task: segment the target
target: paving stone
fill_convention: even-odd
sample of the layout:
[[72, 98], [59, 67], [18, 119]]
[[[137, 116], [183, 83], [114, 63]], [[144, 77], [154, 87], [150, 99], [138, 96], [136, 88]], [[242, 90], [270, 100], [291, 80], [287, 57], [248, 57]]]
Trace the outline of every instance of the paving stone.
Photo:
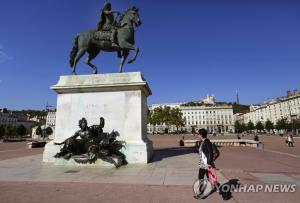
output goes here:
[[249, 173], [252, 175], [256, 177], [262, 181], [269, 184], [276, 183], [282, 183], [295, 184], [300, 185], [300, 181], [296, 179], [289, 176], [283, 174], [267, 173]]

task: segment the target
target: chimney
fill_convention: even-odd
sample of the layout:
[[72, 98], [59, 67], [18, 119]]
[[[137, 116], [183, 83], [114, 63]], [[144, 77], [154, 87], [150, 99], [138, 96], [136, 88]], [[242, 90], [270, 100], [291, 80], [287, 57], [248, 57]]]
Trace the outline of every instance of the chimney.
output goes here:
[[291, 91], [289, 89], [287, 92], [287, 96], [288, 98], [291, 97]]
[[293, 96], [294, 94], [294, 96], [298, 96], [299, 94], [297, 89], [295, 89], [294, 92]]

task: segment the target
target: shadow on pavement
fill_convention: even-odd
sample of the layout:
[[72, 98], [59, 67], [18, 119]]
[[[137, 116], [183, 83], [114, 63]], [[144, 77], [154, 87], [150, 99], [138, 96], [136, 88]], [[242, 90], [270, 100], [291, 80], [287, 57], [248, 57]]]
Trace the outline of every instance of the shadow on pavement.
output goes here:
[[160, 161], [165, 158], [177, 156], [193, 153], [195, 153], [195, 149], [194, 148], [178, 147], [171, 147], [173, 148], [156, 149], [153, 150], [154, 155], [153, 156], [152, 160], [149, 162], [155, 162]]
[[223, 200], [228, 200], [232, 198], [232, 192], [234, 189], [239, 187], [240, 183], [239, 184], [239, 179], [229, 179], [231, 180], [227, 180], [229, 181], [225, 183], [221, 185], [220, 184], [219, 190], [219, 194], [222, 196]]

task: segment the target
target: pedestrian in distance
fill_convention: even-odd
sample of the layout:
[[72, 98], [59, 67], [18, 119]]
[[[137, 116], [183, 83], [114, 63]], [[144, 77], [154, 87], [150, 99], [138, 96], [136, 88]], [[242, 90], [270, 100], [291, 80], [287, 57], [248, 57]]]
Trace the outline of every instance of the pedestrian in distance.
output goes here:
[[287, 137], [287, 143], [288, 147], [293, 147], [293, 145], [294, 141], [292, 132], [288, 132]]

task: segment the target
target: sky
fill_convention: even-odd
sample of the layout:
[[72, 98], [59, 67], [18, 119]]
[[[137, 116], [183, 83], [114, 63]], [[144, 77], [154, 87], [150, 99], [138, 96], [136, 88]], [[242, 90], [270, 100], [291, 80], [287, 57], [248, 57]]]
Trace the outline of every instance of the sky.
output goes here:
[[[136, 31], [136, 46], [140, 48], [140, 54], [134, 63], [125, 65], [125, 71], [130, 72], [139, 71], [143, 74], [152, 90], [153, 95], [148, 98], [148, 104], [198, 100], [209, 94], [215, 94], [217, 101], [235, 101], [238, 89], [241, 104], [248, 104], [259, 103], [270, 98], [284, 96], [287, 90], [300, 89], [300, 1], [294, 0], [183, 0], [135, 0], [111, 0], [113, 9], [122, 12], [134, 5], [139, 8], [139, 13], [142, 24]], [[68, 62], [74, 36], [78, 33], [95, 28], [104, 2], [100, 0], [81, 1], [77, 0], [0, 0], [0, 108], [17, 109], [43, 109], [47, 103], [56, 106], [56, 93], [49, 87], [57, 83], [60, 75], [69, 75], [71, 71]], [[106, 53], [102, 52], [93, 62], [101, 73], [110, 73], [118, 71], [119, 60], [114, 53]], [[91, 69], [81, 61], [77, 68], [78, 74], [92, 74]]]

